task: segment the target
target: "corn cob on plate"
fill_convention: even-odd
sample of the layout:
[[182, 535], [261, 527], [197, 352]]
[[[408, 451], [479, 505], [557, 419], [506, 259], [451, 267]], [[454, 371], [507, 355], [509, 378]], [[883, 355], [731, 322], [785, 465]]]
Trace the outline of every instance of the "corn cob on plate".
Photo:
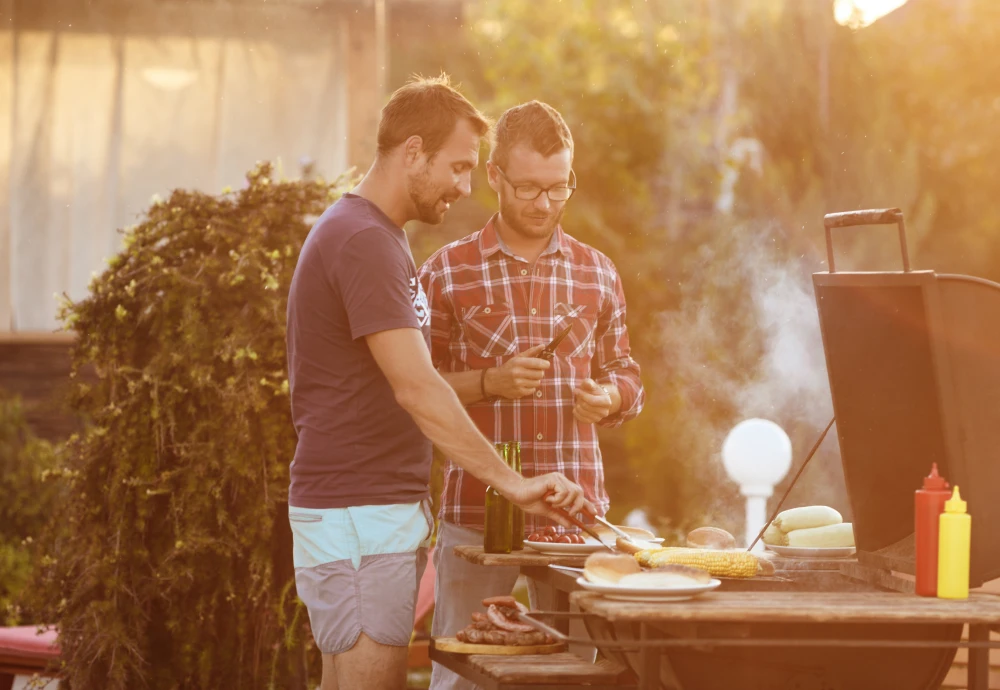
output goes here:
[[684, 547], [665, 547], [667, 548], [643, 550], [634, 555], [641, 566], [648, 568], [655, 568], [666, 565], [687, 565], [703, 569], [715, 577], [752, 578], [761, 571], [761, 565], [757, 557], [750, 553], [740, 550], [701, 549]]

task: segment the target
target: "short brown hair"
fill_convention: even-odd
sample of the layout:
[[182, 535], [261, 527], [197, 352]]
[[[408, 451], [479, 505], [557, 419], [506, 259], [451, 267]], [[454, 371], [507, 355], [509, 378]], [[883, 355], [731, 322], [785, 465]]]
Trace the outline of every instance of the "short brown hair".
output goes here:
[[467, 119], [480, 136], [486, 135], [489, 130], [489, 121], [451, 84], [447, 73], [435, 78], [413, 77], [408, 83], [396, 90], [382, 110], [377, 135], [377, 155], [383, 155], [389, 153], [412, 136], [420, 136], [423, 141], [423, 149], [430, 157], [437, 153], [451, 134], [460, 119]]
[[491, 156], [491, 160], [502, 167], [506, 165], [511, 149], [518, 144], [524, 144], [546, 157], [568, 148], [572, 156], [574, 144], [569, 128], [561, 115], [557, 110], [545, 103], [535, 100], [508, 109], [502, 114], [496, 125]]

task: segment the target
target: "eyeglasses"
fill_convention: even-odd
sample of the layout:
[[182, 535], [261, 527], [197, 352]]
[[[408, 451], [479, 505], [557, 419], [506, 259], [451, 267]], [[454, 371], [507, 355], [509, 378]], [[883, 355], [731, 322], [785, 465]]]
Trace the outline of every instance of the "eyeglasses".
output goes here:
[[494, 164], [495, 168], [508, 184], [512, 186], [514, 190], [515, 198], [522, 200], [529, 201], [537, 199], [540, 194], [545, 192], [549, 200], [555, 202], [564, 202], [570, 199], [576, 188], [576, 177], [574, 171], [570, 170], [570, 181], [568, 185], [557, 185], [545, 188], [533, 184], [519, 185], [514, 185], [500, 167]]

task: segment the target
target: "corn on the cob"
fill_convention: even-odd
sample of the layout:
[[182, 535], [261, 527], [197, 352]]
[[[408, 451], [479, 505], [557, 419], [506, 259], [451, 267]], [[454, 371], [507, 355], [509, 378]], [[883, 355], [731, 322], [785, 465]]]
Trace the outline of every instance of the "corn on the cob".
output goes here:
[[850, 547], [855, 545], [852, 522], [806, 529], [794, 530], [786, 535], [788, 546], [801, 547], [821, 548]]
[[684, 547], [668, 547], [659, 549], [652, 549], [638, 552], [635, 556], [640, 565], [650, 568], [671, 564], [692, 566], [705, 570], [714, 576], [751, 578], [758, 573], [758, 560], [753, 554], [743, 551], [688, 548]]
[[840, 513], [834, 509], [826, 506], [808, 506], [786, 510], [780, 513], [773, 522], [776, 527], [786, 534], [795, 530], [813, 528], [842, 523], [843, 519]]
[[783, 532], [773, 523], [771, 523], [762, 535], [762, 540], [766, 545], [783, 546], [787, 546], [787, 535]]

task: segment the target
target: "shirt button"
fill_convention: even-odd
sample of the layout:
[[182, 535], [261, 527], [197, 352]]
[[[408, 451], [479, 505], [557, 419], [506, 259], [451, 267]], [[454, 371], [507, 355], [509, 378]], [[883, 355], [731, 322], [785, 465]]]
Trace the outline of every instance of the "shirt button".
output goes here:
[[487, 307], [483, 310], [485, 314], [490, 314], [491, 312], [491, 308], [489, 307]]
[[543, 440], [543, 435], [542, 433], [538, 433], [536, 437], [536, 439], [540, 441]]
[[522, 269], [520, 272], [522, 276], [527, 275], [528, 271], [526, 269]]
[[530, 311], [531, 314], [534, 315], [538, 312], [537, 311], [535, 308], [532, 308]]
[[541, 390], [537, 390], [535, 394], [538, 398], [542, 397], [542, 392]]

